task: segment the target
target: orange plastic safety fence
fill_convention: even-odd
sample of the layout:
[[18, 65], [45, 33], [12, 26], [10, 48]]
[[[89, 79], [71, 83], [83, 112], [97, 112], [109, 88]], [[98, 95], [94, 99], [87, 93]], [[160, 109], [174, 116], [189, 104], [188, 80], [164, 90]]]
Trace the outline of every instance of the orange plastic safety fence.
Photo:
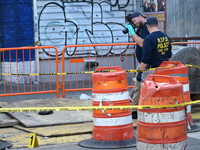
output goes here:
[[[64, 47], [62, 51], [62, 72], [82, 72], [95, 71], [97, 67], [119, 66], [124, 70], [132, 69], [136, 68], [136, 63], [134, 57], [134, 47], [136, 43], [113, 43], [109, 44], [99, 44], [77, 45], [69, 45]], [[65, 97], [65, 93], [68, 92], [73, 91], [77, 91], [92, 90], [92, 79], [91, 75], [93, 74], [89, 74], [83, 73], [85, 74], [78, 74], [62, 75], [62, 97]], [[129, 75], [128, 73], [128, 79], [129, 87], [133, 87], [133, 81], [134, 73], [130, 73]]]
[[[22, 47], [6, 48], [2, 48], [0, 49], [2, 57], [2, 80], [0, 86], [1, 90], [0, 91], [0, 97], [6, 96], [23, 95], [38, 94], [51, 93], [55, 93], [57, 98], [59, 97], [59, 75], [38, 75], [40, 72], [40, 74], [51, 73], [55, 72], [57, 73], [59, 69], [58, 68], [59, 61], [58, 60], [58, 51], [56, 47], [52, 46], [42, 46], [38, 47]], [[8, 60], [4, 60], [6, 54], [9, 59]], [[33, 54], [30, 52], [34, 50], [35, 51]], [[54, 53], [54, 56], [48, 54]], [[18, 54], [20, 54], [20, 58], [18, 58]], [[11, 54], [14, 52], [16, 55]], [[36, 56], [30, 56], [34, 54]], [[16, 61], [11, 61], [14, 59]], [[12, 57], [14, 56], [15, 58]], [[33, 58], [35, 59], [30, 59]], [[28, 75], [31, 74], [33, 75]]]

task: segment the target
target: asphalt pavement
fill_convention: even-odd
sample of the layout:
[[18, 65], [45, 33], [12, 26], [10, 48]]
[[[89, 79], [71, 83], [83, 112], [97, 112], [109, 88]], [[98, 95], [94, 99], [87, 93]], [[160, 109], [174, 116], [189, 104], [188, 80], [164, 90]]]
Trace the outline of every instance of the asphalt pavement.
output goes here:
[[[46, 94], [36, 94], [26, 95], [10, 96], [0, 97], [0, 101], [3, 102], [13, 102], [25, 100], [40, 99], [49, 99], [56, 98], [56, 94], [54, 93], [50, 93]], [[76, 91], [74, 92], [66, 92], [66, 98], [70, 98], [74, 97], [75, 98], [79, 98], [81, 94], [86, 94], [90, 96], [92, 95], [92, 92], [90, 91]], [[0, 89], [0, 91], [4, 90], [2, 89]], [[2, 93], [4, 92], [2, 92], [0, 92]]]
[[[33, 149], [38, 150], [95, 150], [97, 149], [88, 148], [84, 148], [79, 146], [78, 143], [68, 143], [64, 144], [54, 145], [42, 146], [33, 148]], [[189, 133], [188, 136], [187, 142], [187, 146], [186, 150], [199, 150], [200, 148], [200, 142], [199, 144], [200, 138], [200, 132], [196, 132], [192, 133]], [[136, 147], [132, 147], [130, 148], [114, 149], [113, 150], [136, 150]], [[30, 150], [30, 148], [20, 148], [20, 149], [21, 150], [21, 149], [26, 150]], [[13, 150], [19, 150], [19, 149], [12, 149]], [[106, 150], [110, 150], [112, 149], [103, 149]], [[178, 149], [177, 149], [175, 150], [180, 150]], [[146, 150], [148, 150], [147, 148]], [[173, 150], [172, 148], [171, 150]]]
[[[39, 150], [96, 150], [93, 148], [88, 148], [80, 147], [77, 142], [67, 143], [67, 142], [64, 144], [48, 145], [36, 147], [31, 149]], [[0, 97], [0, 101], [5, 102], [14, 102], [23, 100], [42, 99], [48, 99], [55, 98], [55, 94], [38, 94], [34, 95], [30, 95], [16, 96]], [[187, 147], [186, 150], [199, 150], [200, 148], [200, 132], [195, 132], [191, 133], [188, 133], [187, 143]], [[91, 96], [92, 92], [90, 91], [82, 91], [80, 92], [68, 92], [66, 95], [67, 98], [73, 97], [80, 98], [78, 97], [82, 94], [86, 94], [90, 96]], [[126, 150], [136, 150], [136, 147], [132, 147], [128, 148], [113, 148], [113, 150], [117, 150], [121, 149]], [[31, 150], [29, 149], [31, 148], [17, 148], [19, 149], [13, 148], [12, 147], [9, 149], [16, 150]], [[196, 122], [197, 125], [200, 126], [200, 122]], [[108, 149], [106, 150], [111, 150], [109, 149]]]

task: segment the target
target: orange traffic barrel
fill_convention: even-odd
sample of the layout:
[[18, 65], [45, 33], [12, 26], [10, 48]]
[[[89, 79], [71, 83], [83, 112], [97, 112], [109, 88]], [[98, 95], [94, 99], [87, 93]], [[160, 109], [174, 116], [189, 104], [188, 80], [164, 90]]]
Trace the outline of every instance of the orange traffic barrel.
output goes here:
[[[171, 65], [176, 65], [176, 66], [169, 68], [159, 69], [154, 72], [154, 74], [162, 75], [166, 75], [173, 76], [176, 80], [176, 81], [180, 82], [183, 86], [184, 103], [185, 102], [189, 102], [191, 101], [190, 96], [189, 84], [188, 71], [188, 67], [184, 65], [179, 61], [163, 61], [159, 67], [163, 67]], [[200, 127], [196, 125], [193, 121], [191, 113], [191, 105], [187, 105], [187, 111], [186, 109], [187, 115], [186, 113], [187, 132], [195, 132], [200, 130]]]
[[[92, 132], [92, 139], [82, 141], [78, 144], [83, 147], [94, 148], [103, 148], [101, 149], [110, 148], [121, 148], [132, 147], [136, 146], [136, 140], [134, 137], [134, 129], [132, 119], [132, 115], [130, 109], [114, 110], [110, 109], [108, 110], [93, 110], [93, 122], [94, 126]], [[117, 66], [112, 67], [100, 67], [96, 69], [97, 73], [93, 73], [92, 78], [93, 87], [92, 91], [93, 99], [92, 106], [130, 106], [130, 100], [127, 81], [127, 74], [121, 67]], [[109, 72], [102, 72], [107, 70], [112, 70]]]
[[[138, 109], [137, 133], [137, 150], [142, 150], [146, 149], [151, 150], [158, 149], [182, 150], [186, 149], [187, 132], [186, 125], [186, 120], [185, 109], [182, 105], [181, 107], [169, 108], [145, 109]], [[140, 98], [139, 101], [139, 105], [171, 105], [181, 103], [183, 102], [183, 84], [179, 83], [172, 77], [164, 75], [149, 75], [142, 85]]]

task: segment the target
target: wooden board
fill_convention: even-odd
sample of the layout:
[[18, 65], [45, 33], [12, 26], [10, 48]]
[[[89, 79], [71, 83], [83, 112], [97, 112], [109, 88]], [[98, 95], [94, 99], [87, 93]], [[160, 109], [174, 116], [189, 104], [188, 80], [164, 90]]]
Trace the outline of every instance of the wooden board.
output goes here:
[[10, 127], [16, 125], [20, 124], [18, 123], [20, 122], [15, 119], [12, 119], [8, 114], [4, 113], [0, 113], [0, 127]]
[[30, 133], [35, 133], [40, 136], [47, 137], [53, 137], [66, 136], [73, 135], [86, 134], [90, 134], [92, 133], [93, 123], [79, 123], [81, 124], [77, 124], [61, 125], [51, 126], [43, 127], [27, 128], [17, 125], [18, 126], [14, 126], [14, 128]]
[[[56, 125], [71, 124], [87, 122], [91, 122], [92, 120], [92, 111], [55, 111], [51, 114], [47, 115], [39, 115], [38, 112], [19, 112], [9, 113], [13, 118], [17, 119], [20, 123], [26, 127], [36, 127], [43, 126]], [[49, 107], [76, 106], [76, 107], [83, 106], [91, 106], [92, 101], [91, 100], [87, 100], [71, 99], [60, 98], [58, 99], [43, 99], [29, 100], [7, 103], [9, 102], [0, 102], [0, 106], [4, 108], [27, 107]]]

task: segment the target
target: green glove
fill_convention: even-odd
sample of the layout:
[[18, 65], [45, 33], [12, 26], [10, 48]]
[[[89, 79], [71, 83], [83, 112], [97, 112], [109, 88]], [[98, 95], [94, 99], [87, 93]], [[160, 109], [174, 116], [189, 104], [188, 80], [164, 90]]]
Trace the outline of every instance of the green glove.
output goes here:
[[136, 34], [133, 27], [131, 27], [133, 26], [129, 24], [127, 25], [126, 26], [126, 27], [128, 30], [131, 36], [134, 36], [132, 35]]

